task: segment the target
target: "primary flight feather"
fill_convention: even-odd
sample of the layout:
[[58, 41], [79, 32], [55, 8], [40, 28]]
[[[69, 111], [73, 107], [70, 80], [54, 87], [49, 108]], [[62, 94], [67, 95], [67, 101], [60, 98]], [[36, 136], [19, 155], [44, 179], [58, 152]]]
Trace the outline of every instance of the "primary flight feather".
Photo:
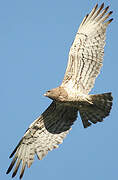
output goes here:
[[44, 95], [52, 99], [53, 101], [49, 107], [45, 110], [43, 114], [32, 123], [10, 156], [13, 159], [7, 171], [7, 175], [11, 171], [14, 165], [15, 165], [12, 176], [13, 177], [15, 176], [18, 170], [20, 163], [21, 165], [20, 178], [22, 178], [26, 166], [30, 167], [33, 162], [35, 153], [40, 161], [49, 151], [50, 151], [58, 147], [58, 145], [62, 143], [64, 138], [68, 134], [71, 127], [74, 122], [77, 118], [78, 111], [79, 111], [82, 121], [84, 127], [86, 128], [93, 123], [101, 122], [105, 117], [109, 115], [111, 109], [112, 103], [112, 99], [111, 93], [107, 93], [94, 95], [88, 95], [94, 85], [95, 80], [99, 73], [102, 66], [104, 51], [106, 31], [107, 27], [113, 19], [107, 20], [112, 13], [112, 11], [108, 12], [109, 6], [104, 9], [104, 2], [98, 9], [98, 4], [93, 8], [89, 15], [87, 14], [80, 25], [74, 41], [70, 49], [67, 68], [62, 84], [58, 87], [51, 90], [47, 91]]

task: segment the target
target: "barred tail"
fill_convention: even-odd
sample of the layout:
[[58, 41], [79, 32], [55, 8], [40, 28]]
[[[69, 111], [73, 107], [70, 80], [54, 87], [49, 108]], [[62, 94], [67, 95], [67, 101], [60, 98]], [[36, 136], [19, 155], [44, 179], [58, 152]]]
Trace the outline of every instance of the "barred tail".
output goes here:
[[81, 111], [80, 109], [79, 111], [83, 124], [84, 128], [86, 128], [91, 125], [91, 123], [97, 124], [95, 123], [100, 122], [102, 122], [105, 117], [109, 115], [112, 105], [112, 102], [113, 98], [111, 94], [112, 93], [106, 93], [102, 94], [92, 95], [87, 96], [89, 97], [89, 101], [92, 103], [84, 109], [84, 107]]

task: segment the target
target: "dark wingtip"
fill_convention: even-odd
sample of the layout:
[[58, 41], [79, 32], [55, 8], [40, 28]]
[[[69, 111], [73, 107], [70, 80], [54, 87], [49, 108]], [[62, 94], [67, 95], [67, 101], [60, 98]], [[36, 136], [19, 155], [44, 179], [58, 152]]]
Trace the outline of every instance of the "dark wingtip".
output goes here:
[[104, 2], [103, 2], [100, 7], [102, 10], [104, 7]]
[[83, 25], [86, 21], [89, 15], [90, 14], [87, 14], [83, 23]]
[[10, 158], [12, 158], [15, 153], [17, 150], [19, 146], [19, 144], [18, 144], [9, 157]]
[[22, 173], [21, 173], [19, 178], [21, 179], [23, 176], [24, 172]]
[[17, 157], [15, 157], [12, 161], [6, 173], [7, 174], [11, 171], [17, 159]]
[[104, 9], [107, 11], [108, 10], [110, 6], [108, 6]]
[[17, 172], [13, 172], [12, 177], [13, 179], [15, 177], [16, 173]]
[[12, 158], [15, 153], [22, 142], [23, 137], [18, 144], [9, 157], [10, 158]]
[[113, 18], [111, 18], [108, 22], [109, 25], [113, 20]]
[[12, 158], [15, 153], [17, 149], [15, 149], [11, 154], [9, 157], [10, 158]]
[[110, 11], [109, 14], [111, 15], [113, 12], [114, 11]]
[[98, 6], [98, 2], [95, 6], [96, 9]]
[[6, 174], [8, 174], [10, 171], [8, 167]]
[[86, 16], [86, 20], [89, 15], [88, 13]]

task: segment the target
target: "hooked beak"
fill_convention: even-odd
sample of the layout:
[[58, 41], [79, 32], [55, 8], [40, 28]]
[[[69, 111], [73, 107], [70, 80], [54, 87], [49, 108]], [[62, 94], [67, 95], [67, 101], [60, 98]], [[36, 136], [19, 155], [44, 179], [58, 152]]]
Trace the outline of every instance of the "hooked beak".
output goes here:
[[44, 96], [47, 96], [46, 92], [45, 94], [44, 92]]

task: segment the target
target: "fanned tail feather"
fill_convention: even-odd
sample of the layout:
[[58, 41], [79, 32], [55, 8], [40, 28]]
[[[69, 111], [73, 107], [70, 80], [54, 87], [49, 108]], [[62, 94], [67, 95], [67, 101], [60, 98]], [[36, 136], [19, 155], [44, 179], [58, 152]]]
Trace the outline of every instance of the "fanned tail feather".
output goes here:
[[109, 115], [112, 105], [112, 102], [113, 98], [111, 94], [112, 93], [103, 93], [105, 94], [89, 95], [89, 99], [92, 103], [84, 110], [84, 108], [81, 110], [79, 110], [82, 121], [84, 128], [86, 128], [92, 124], [92, 123], [96, 124], [98, 122], [102, 122], [105, 117]]

